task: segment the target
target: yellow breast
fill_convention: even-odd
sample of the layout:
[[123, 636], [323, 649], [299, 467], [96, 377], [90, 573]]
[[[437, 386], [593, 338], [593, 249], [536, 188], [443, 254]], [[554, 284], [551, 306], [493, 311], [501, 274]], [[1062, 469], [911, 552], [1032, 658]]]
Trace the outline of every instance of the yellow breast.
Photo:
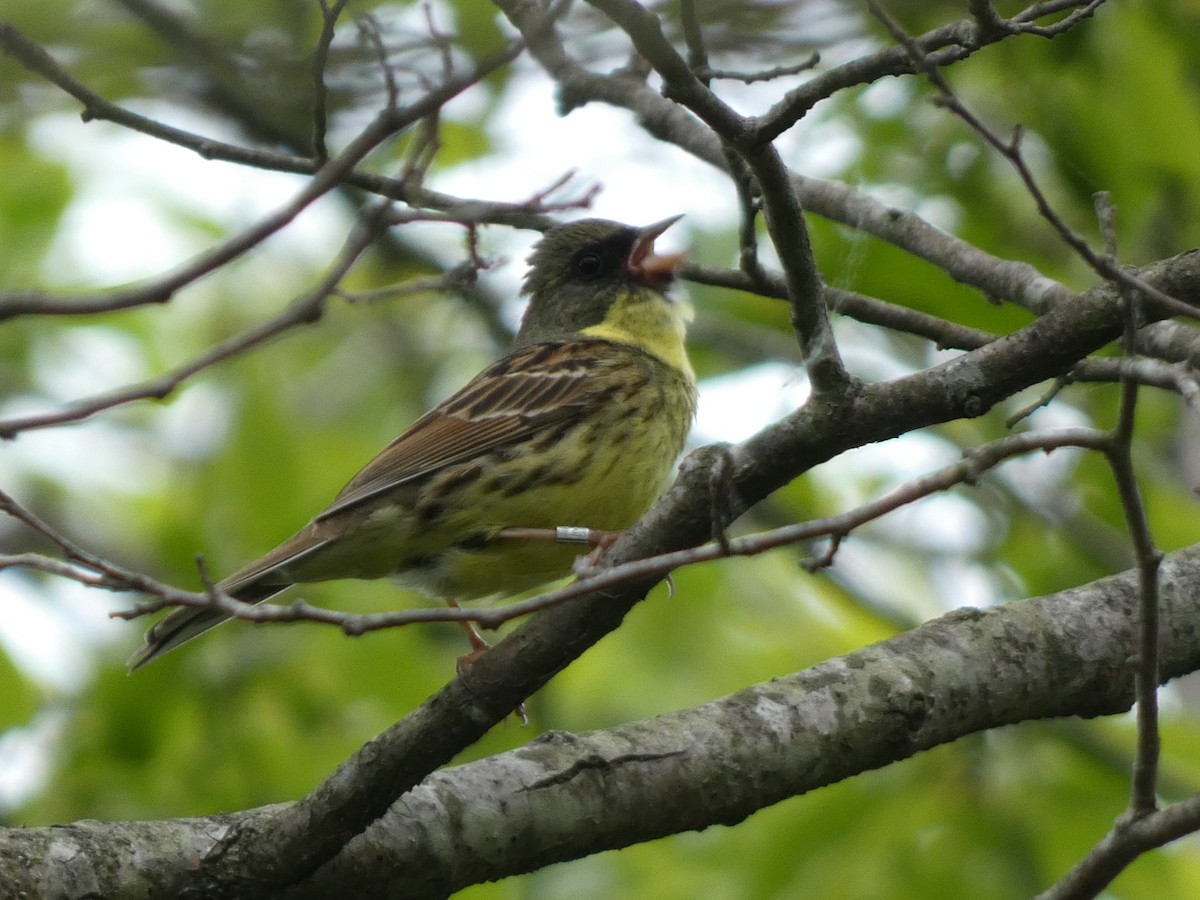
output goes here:
[[583, 330], [585, 336], [636, 346], [656, 357], [694, 383], [695, 376], [687, 356], [684, 340], [686, 327], [694, 315], [691, 306], [684, 302], [668, 300], [656, 292], [645, 289], [627, 292], [617, 299], [602, 322]]

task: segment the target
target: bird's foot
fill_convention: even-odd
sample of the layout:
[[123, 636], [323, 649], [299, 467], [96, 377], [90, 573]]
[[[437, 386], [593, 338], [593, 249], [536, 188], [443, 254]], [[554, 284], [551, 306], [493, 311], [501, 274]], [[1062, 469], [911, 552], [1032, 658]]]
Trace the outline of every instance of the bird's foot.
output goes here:
[[497, 538], [504, 539], [533, 540], [547, 540], [559, 543], [585, 545], [592, 548], [587, 555], [576, 560], [573, 570], [578, 577], [585, 577], [596, 569], [605, 552], [620, 536], [623, 532], [601, 530], [578, 526], [560, 526], [553, 528], [531, 528], [511, 526], [503, 529], [497, 534]]
[[584, 579], [596, 573], [605, 554], [609, 549], [623, 533], [623, 531], [608, 531], [590, 530], [587, 542], [592, 549], [589, 553], [576, 559], [572, 569], [577, 578]]
[[[471, 648], [469, 652], [460, 656], [456, 664], [456, 670], [459, 675], [463, 675], [487, 650], [491, 649], [491, 644], [484, 639], [472, 623], [461, 619], [458, 623], [466, 636]], [[457, 603], [453, 603], [454, 608], [459, 608]]]
[[[457, 620], [460, 627], [463, 631], [472, 649], [467, 653], [460, 656], [456, 662], [456, 672], [459, 677], [466, 675], [470, 669], [484, 653], [491, 649], [491, 644], [481, 636], [474, 624], [466, 620]], [[527, 726], [529, 722], [526, 705], [522, 702], [513, 713], [520, 718], [522, 726]], [[447, 601], [450, 606], [457, 609], [461, 608], [460, 604], [455, 601]]]

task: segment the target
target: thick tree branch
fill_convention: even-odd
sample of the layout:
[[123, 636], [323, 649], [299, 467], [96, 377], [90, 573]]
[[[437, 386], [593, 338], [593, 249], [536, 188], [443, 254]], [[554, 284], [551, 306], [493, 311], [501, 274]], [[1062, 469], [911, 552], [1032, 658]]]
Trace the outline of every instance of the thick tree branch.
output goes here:
[[[1137, 574], [1129, 572], [1062, 593], [985, 610], [961, 610], [889, 640], [700, 706], [605, 731], [579, 735], [550, 733], [510, 753], [437, 773], [398, 799], [379, 820], [320, 869], [277, 895], [295, 900], [336, 895], [363, 898], [440, 897], [467, 885], [690, 829], [737, 822], [759, 808], [988, 728], [1044, 717], [1108, 715], [1128, 709], [1133, 699], [1128, 649], [1136, 638]], [[253, 896], [253, 858], [221, 852], [231, 834], [253, 832], [299, 811], [297, 803], [227, 815], [160, 822], [97, 823], [0, 831], [0, 883], [40, 898], [52, 884], [55, 897], [171, 895], [168, 877], [176, 866], [191, 860], [179, 885], [213, 900]], [[1200, 546], [1167, 556], [1162, 575], [1171, 586], [1162, 608], [1163, 679], [1200, 669], [1200, 613], [1190, 599], [1200, 593]], [[1196, 815], [1185, 804], [1136, 825], [1143, 849], [1179, 837]], [[343, 777], [368, 779], [387, 759], [363, 755]]]
[[[89, 893], [124, 893], [152, 878], [164, 896], [330, 896], [437, 896], [466, 884], [636, 840], [741, 817], [773, 801], [983, 728], [1036, 716], [1109, 713], [1129, 706], [1132, 590], [1129, 575], [1083, 589], [986, 613], [964, 612], [771, 686], [761, 686], [696, 710], [584, 739], [553, 738], [511, 756], [517, 776], [485, 763], [430, 776], [620, 621], [651, 585], [653, 576], [543, 612], [403, 720], [373, 740], [307, 797], [295, 803], [156, 830], [153, 824], [0, 833], [0, 867], [15, 859], [25, 877], [31, 858], [79, 863], [67, 872]], [[656, 31], [625, 23], [672, 92], [703, 117], [703, 123], [627, 74], [596, 77], [569, 60], [546, 23], [543, 3], [502, 0], [538, 58], [561, 81], [564, 107], [598, 97], [634, 109], [646, 128], [724, 169], [734, 146], [769, 196], [767, 223], [784, 259], [784, 284], [796, 307], [806, 362], [838, 360], [822, 343], [826, 298], [803, 236], [802, 206], [879, 235], [941, 265], [953, 276], [1004, 299], [1018, 298], [1042, 318], [1003, 338], [954, 332], [972, 350], [947, 363], [886, 384], [860, 385], [827, 365], [813, 402], [736, 448], [711, 448], [693, 456], [673, 492], [609, 551], [611, 564], [696, 545], [792, 478], [845, 450], [935, 424], [980, 415], [1020, 389], [1072, 372], [1090, 353], [1119, 337], [1124, 319], [1114, 289], [1101, 286], [1078, 297], [1025, 265], [997, 259], [867, 197], [790, 173], [762, 140], [770, 131], [729, 111]], [[1162, 677], [1198, 667], [1200, 625], [1185, 602], [1200, 582], [1195, 550], [1174, 556], [1164, 576], [1189, 587], [1172, 592], [1163, 609]], [[1140, 276], [1164, 294], [1146, 313], [1159, 318], [1200, 302], [1200, 252], [1191, 252], [1143, 270]], [[1082, 17], [1099, 3], [1044, 3], [1007, 22], [974, 1], [974, 37], [1025, 30], [1049, 36], [1057, 26], [1034, 26], [1035, 10], [1076, 8]], [[479, 838], [496, 822], [525, 826], [502, 866]], [[123, 874], [121, 844], [94, 843], [128, 838], [146, 842], [145, 871]], [[336, 176], [343, 182], [412, 194], [408, 183], [372, 182], [351, 162]], [[630, 791], [605, 808], [606, 790], [588, 794], [595, 771]], [[636, 18], [646, 12], [627, 0], [593, 0], [597, 6]], [[679, 786], [711, 778], [712, 797], [693, 798]], [[578, 813], [579, 836], [562, 836], [564, 809]], [[916, 327], [945, 334], [948, 323], [906, 317]], [[916, 56], [937, 67], [938, 57], [922, 46]], [[473, 817], [464, 820], [462, 797], [470, 797]], [[740, 747], [746, 733], [764, 742]]]

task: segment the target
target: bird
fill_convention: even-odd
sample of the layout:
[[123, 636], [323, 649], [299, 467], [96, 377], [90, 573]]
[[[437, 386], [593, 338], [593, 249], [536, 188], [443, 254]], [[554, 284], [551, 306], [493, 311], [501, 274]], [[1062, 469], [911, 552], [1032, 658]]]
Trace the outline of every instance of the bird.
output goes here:
[[[698, 389], [684, 343], [692, 307], [667, 294], [683, 255], [654, 253], [654, 241], [682, 216], [675, 216], [640, 228], [594, 217], [552, 226], [534, 246], [521, 292], [530, 298], [510, 351], [405, 430], [364, 466], [317, 516], [282, 544], [215, 585], [221, 593], [248, 603], [262, 602], [296, 583], [394, 577], [400, 584], [452, 605], [515, 595], [569, 574], [579, 551], [579, 535], [611, 536], [629, 527], [665, 492], [695, 416]], [[178, 607], [155, 623], [128, 664], [131, 672], [230, 618], [227, 613], [212, 607]], [[477, 650], [487, 647], [467, 623], [462, 623]]]

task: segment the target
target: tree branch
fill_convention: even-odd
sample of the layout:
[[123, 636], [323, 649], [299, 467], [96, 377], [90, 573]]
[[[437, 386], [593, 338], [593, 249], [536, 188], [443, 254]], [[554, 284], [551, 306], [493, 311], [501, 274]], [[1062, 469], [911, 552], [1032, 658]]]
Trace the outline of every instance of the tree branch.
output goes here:
[[[324, 867], [275, 896], [299, 900], [337, 895], [361, 898], [440, 897], [471, 884], [678, 832], [739, 821], [757, 809], [985, 729], [1043, 717], [1109, 715], [1128, 709], [1133, 699], [1130, 683], [1128, 649], [1136, 631], [1137, 574], [1129, 572], [1068, 591], [986, 610], [960, 610], [896, 637], [704, 705], [603, 731], [577, 735], [549, 733], [514, 751], [437, 773], [398, 799], [375, 824], [350, 842]], [[231, 835], [254, 833], [303, 811], [301, 802], [209, 817], [152, 822], [83, 822], [46, 828], [0, 829], [0, 881], [14, 891], [44, 897], [46, 871], [25, 861], [53, 859], [62, 897], [169, 895], [181, 885], [212, 900], [261, 895], [255, 856], [225, 852]], [[1200, 546], [1168, 555], [1162, 572], [1174, 589], [1163, 599], [1163, 679], [1200, 669], [1200, 614], [1190, 598], [1200, 592]], [[1143, 850], [1185, 834], [1196, 821], [1196, 802], [1188, 801], [1134, 825]], [[365, 753], [338, 777], [349, 780], [377, 780], [388, 757]]]
[[[334, 158], [320, 166], [306, 161], [305, 167], [314, 173], [293, 201], [247, 230], [202, 253], [178, 270], [131, 289], [91, 296], [57, 297], [27, 291], [0, 297], [0, 322], [16, 316], [51, 314], [87, 314], [120, 310], [170, 300], [179, 289], [201, 278], [254, 247], [287, 225], [318, 198], [341, 185], [357, 165], [387, 139], [425, 118], [444, 103], [516, 56], [524, 48], [521, 42], [429, 92], [404, 108], [386, 108]], [[85, 119], [107, 117], [122, 112], [66, 75], [41, 48], [29, 41], [13, 26], [0, 22], [0, 47], [85, 103]], [[152, 122], [156, 128], [138, 127], [165, 139], [196, 141], [196, 137]], [[149, 119], [137, 124], [144, 127]]]
[[791, 181], [790, 174], [776, 148], [702, 82], [664, 36], [658, 17], [632, 0], [588, 0], [622, 27], [640, 55], [647, 59], [664, 79], [664, 95], [685, 105], [708, 125], [724, 144], [736, 152], [756, 178], [769, 233], [783, 267], [794, 324], [810, 381], [815, 392], [837, 394], [847, 389], [850, 380], [842, 361], [828, 318], [823, 295], [823, 284], [816, 266], [800, 199]]
[[297, 326], [318, 321], [323, 314], [326, 301], [353, 265], [386, 225], [386, 204], [367, 214], [367, 218], [354, 229], [327, 274], [312, 288], [272, 318], [217, 344], [196, 358], [161, 376], [68, 404], [62, 408], [48, 412], [24, 415], [0, 421], [0, 439], [11, 439], [21, 432], [82, 421], [100, 412], [137, 400], [166, 398], [188, 379], [205, 369], [254, 349]]
[[[932, 67], [944, 68], [961, 61], [987, 46], [1020, 33], [1036, 34], [1049, 38], [1065, 32], [1088, 18], [1105, 0], [1060, 0], [1060, 2], [1034, 4], [1019, 14], [1002, 28], [980, 28], [977, 19], [964, 19], [941, 26], [913, 39]], [[892, 46], [828, 69], [789, 92], [756, 122], [762, 140], [773, 140], [805, 116], [818, 102], [850, 87], [869, 84], [886, 77], [912, 74], [919, 70], [903, 47]], [[1039, 29], [1034, 23], [1038, 19], [1075, 7], [1082, 7], [1059, 23]]]

